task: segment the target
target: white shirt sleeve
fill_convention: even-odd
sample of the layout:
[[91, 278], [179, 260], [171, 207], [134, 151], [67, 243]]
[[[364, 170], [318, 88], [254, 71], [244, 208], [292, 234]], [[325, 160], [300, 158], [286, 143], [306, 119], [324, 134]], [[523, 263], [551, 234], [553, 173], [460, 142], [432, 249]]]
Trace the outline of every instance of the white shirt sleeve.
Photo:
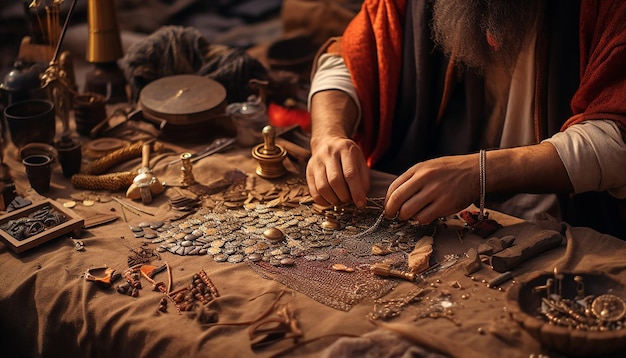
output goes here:
[[315, 93], [327, 90], [338, 90], [342, 91], [352, 98], [357, 107], [358, 113], [357, 122], [354, 129], [357, 129], [361, 116], [361, 106], [348, 69], [342, 57], [330, 54], [321, 54], [318, 60], [317, 70], [313, 75], [308, 96], [308, 108], [310, 112], [311, 98]]
[[621, 199], [626, 198], [626, 147], [620, 130], [614, 122], [609, 120], [594, 120], [584, 122], [571, 126], [564, 131], [556, 134], [545, 141], [554, 145], [565, 167], [574, 188], [575, 194], [589, 191], [607, 191], [613, 196]]

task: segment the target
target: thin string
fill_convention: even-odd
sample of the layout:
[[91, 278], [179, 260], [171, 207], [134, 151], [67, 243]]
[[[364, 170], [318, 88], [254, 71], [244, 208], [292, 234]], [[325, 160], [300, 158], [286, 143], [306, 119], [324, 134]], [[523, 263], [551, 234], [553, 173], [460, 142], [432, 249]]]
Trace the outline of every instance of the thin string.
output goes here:
[[368, 234], [372, 232], [378, 228], [384, 217], [384, 210], [379, 216], [374, 224], [362, 232], [351, 235], [345, 235], [341, 234], [337, 235], [340, 237], [347, 238], [355, 238], [363, 236]]
[[479, 215], [478, 220], [483, 220], [484, 218], [485, 197], [486, 191], [486, 151], [481, 148], [479, 158], [479, 176], [480, 192]]

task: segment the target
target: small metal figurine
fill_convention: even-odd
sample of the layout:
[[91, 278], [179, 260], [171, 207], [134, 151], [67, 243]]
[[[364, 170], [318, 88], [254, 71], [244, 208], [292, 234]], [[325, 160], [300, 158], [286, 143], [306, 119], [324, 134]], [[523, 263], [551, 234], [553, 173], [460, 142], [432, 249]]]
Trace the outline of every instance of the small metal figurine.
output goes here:
[[264, 143], [255, 146], [252, 151], [252, 156], [257, 160], [258, 164], [255, 172], [261, 177], [270, 179], [280, 177], [286, 173], [287, 171], [283, 163], [286, 156], [286, 150], [280, 146], [275, 144], [275, 137], [276, 133], [274, 128], [270, 126], [265, 126], [262, 132], [264, 139]]
[[191, 159], [192, 158], [192, 154], [188, 152], [184, 152], [186, 153], [181, 154], [180, 158], [182, 163], [181, 171], [182, 175], [181, 182], [181, 186], [185, 187], [190, 186], [196, 183], [192, 170], [193, 166]]

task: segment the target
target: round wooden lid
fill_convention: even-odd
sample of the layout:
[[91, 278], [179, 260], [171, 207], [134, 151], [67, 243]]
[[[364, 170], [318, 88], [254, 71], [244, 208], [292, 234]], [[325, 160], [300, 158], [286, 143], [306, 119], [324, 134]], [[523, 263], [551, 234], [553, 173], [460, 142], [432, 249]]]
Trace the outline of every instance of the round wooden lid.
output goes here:
[[217, 115], [224, 113], [226, 102], [226, 90], [219, 82], [199, 75], [176, 75], [164, 77], [150, 83], [140, 91], [139, 102], [145, 116], [165, 120], [169, 123], [181, 125], [203, 122]]

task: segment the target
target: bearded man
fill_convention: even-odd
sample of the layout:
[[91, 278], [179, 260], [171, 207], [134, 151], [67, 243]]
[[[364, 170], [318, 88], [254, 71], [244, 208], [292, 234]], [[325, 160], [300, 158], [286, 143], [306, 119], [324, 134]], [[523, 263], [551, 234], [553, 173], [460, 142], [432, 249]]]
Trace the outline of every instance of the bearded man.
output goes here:
[[[626, 66], [626, 3], [616, 0], [475, 0], [367, 0], [341, 37], [330, 40], [321, 50], [313, 70], [309, 104], [312, 119], [311, 156], [307, 169], [307, 181], [311, 194], [319, 204], [353, 203], [364, 207], [370, 184], [370, 167], [399, 175], [386, 194], [385, 212], [388, 217], [425, 223], [458, 212], [485, 195], [487, 207], [530, 220], [538, 213], [546, 212], [574, 224], [581, 224], [622, 237], [617, 211], [618, 199], [626, 198]], [[579, 214], [588, 221], [576, 221]], [[590, 219], [597, 212], [601, 220]]]

